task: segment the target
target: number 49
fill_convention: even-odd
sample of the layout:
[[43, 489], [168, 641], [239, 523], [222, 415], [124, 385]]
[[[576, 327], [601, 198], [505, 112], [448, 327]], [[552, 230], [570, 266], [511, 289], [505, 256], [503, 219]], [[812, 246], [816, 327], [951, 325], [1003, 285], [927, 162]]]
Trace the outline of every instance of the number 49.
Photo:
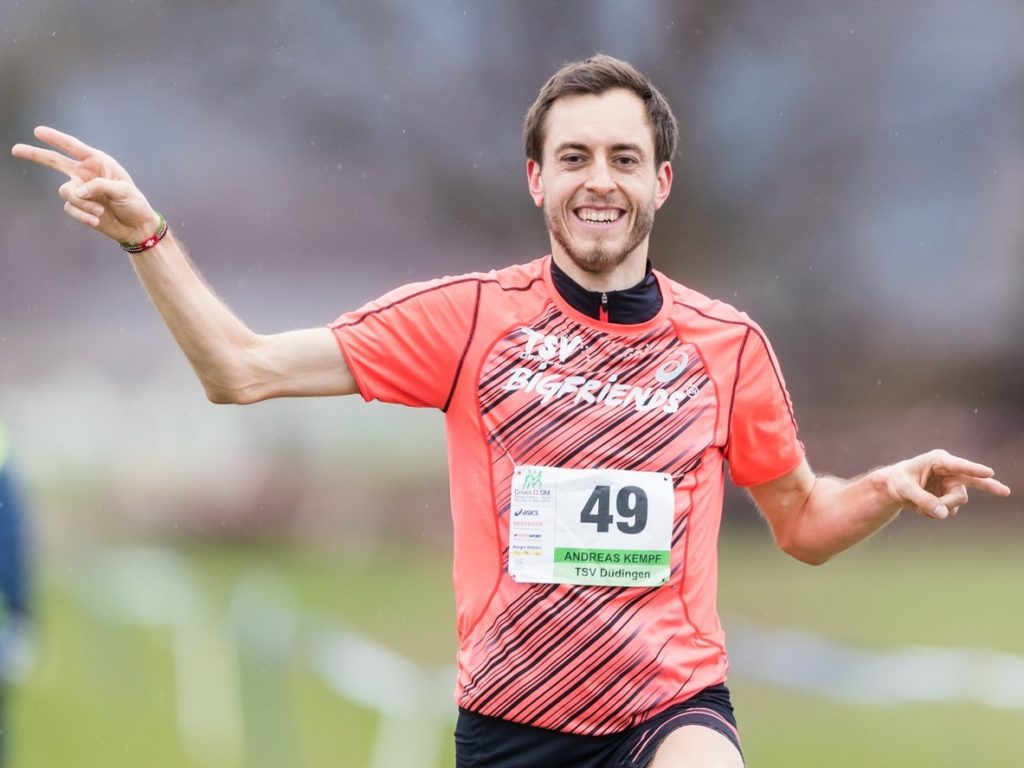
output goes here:
[[[619, 517], [624, 518], [629, 522], [616, 522], [618, 530], [627, 534], [638, 534], [646, 527], [648, 512], [648, 501], [646, 493], [643, 488], [635, 486], [623, 486], [615, 495], [615, 510]], [[597, 485], [585, 504], [580, 515], [580, 523], [596, 524], [598, 533], [607, 533], [614, 519], [611, 509], [611, 487], [607, 485]]]

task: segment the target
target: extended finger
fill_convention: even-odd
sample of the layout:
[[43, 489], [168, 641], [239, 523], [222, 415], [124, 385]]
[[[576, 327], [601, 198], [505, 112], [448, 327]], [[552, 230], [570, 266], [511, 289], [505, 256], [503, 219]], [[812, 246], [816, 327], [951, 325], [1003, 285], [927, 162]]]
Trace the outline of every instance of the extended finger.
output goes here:
[[1011, 494], [1011, 489], [1001, 482], [991, 477], [979, 477], [968, 475], [959, 475], [948, 478], [959, 484], [975, 488], [1000, 496], [1007, 496]]
[[953, 474], [982, 478], [992, 477], [995, 473], [994, 468], [953, 455], [943, 450], [938, 450], [924, 456], [929, 458], [932, 469], [940, 474], [946, 475]]
[[75, 165], [74, 161], [57, 152], [47, 149], [19, 143], [12, 147], [12, 156], [40, 164], [51, 168], [63, 174], [71, 176]]
[[35, 137], [50, 145], [62, 150], [75, 159], [81, 160], [98, 151], [75, 137], [52, 128], [45, 126], [38, 126], [34, 132]]

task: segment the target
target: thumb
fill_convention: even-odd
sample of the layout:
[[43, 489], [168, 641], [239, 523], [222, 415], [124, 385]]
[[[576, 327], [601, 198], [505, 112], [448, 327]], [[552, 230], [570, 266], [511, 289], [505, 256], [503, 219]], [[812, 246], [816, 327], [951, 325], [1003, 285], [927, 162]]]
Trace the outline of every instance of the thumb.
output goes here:
[[103, 177], [96, 177], [82, 183], [75, 189], [75, 194], [82, 200], [92, 201], [102, 207], [100, 220], [97, 230], [119, 242], [140, 242], [151, 235], [156, 230], [152, 227], [158, 216], [139, 189], [129, 180], [116, 180]]
[[[912, 506], [922, 515], [939, 519], [945, 519], [950, 513], [944, 501], [926, 490], [917, 480], [913, 472], [907, 471], [903, 472], [897, 472], [890, 486], [890, 492], [894, 500], [905, 506]], [[899, 469], [898, 465], [893, 469]]]
[[937, 497], [914, 483], [909, 483], [904, 489], [904, 496], [917, 510], [920, 514], [938, 519], [946, 519], [949, 515], [949, 509], [944, 500]]

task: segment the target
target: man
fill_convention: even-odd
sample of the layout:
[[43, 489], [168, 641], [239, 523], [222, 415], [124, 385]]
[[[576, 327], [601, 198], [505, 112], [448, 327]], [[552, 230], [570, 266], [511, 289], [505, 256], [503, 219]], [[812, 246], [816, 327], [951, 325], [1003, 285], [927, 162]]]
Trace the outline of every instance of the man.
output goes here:
[[8, 685], [22, 677], [31, 663], [28, 558], [23, 505], [10, 469], [3, 425], [0, 423], [0, 766], [6, 765], [9, 741], [5, 713], [5, 702]]
[[733, 481], [749, 489], [783, 551], [816, 564], [872, 534], [906, 506], [932, 518], [950, 518], [967, 501], [967, 486], [1006, 496], [992, 469], [936, 450], [849, 481], [815, 475], [807, 464], [779, 367], [764, 334], [746, 315], [683, 287], [650, 268], [647, 249], [654, 216], [670, 195], [677, 126], [664, 97], [631, 65], [604, 55], [565, 66], [546, 83], [526, 117], [527, 187], [550, 232], [551, 255], [526, 265], [402, 287], [323, 328], [260, 336], [247, 328], [208, 289], [161, 218], [115, 160], [63, 133], [40, 127], [35, 136], [59, 151], [17, 144], [12, 153], [68, 175], [60, 192], [68, 215], [123, 244], [148, 292], [214, 403], [250, 403], [272, 397], [345, 394], [440, 409], [446, 414], [455, 532], [455, 581], [459, 643], [457, 758], [459, 766], [742, 766], [742, 758], [725, 680], [727, 658], [715, 608], [717, 542], [725, 460]]

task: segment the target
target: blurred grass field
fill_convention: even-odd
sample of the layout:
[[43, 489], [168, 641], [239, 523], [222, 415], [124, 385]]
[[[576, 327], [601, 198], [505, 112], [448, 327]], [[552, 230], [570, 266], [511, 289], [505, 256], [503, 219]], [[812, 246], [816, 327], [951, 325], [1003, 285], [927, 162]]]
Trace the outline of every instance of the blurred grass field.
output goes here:
[[[805, 629], [853, 647], [883, 649], [925, 646], [1002, 650], [1024, 659], [1024, 572], [1021, 568], [1020, 545], [1015, 535], [981, 538], [911, 519], [897, 532], [885, 533], [816, 569], [801, 565], [748, 538], [728, 539], [723, 544], [720, 606], [727, 630], [730, 617], [740, 617], [761, 626]], [[870, 707], [803, 695], [735, 679], [730, 681], [750, 766], [801, 768], [805, 766], [1024, 766], [1024, 711], [996, 709], [968, 701]]]
[[[300, 643], [277, 665], [250, 664], [246, 688], [260, 697], [254, 702], [235, 689], [224, 701], [237, 701], [248, 732], [234, 751], [199, 759], [185, 750], [178, 733], [179, 650], [168, 630], [122, 623], [97, 614], [82, 597], [91, 587], [90, 560], [71, 565], [52, 563], [42, 576], [38, 663], [31, 677], [17, 689], [13, 709], [15, 768], [50, 768], [63, 765], [146, 766], [370, 766], [378, 720], [376, 713], [340, 697], [304, 662]], [[896, 648], [912, 645], [988, 648], [1024, 654], [1024, 584], [1018, 548], [1012, 536], [966, 536], [920, 523], [887, 533], [815, 570], [777, 553], [764, 534], [746, 531], [723, 536], [719, 601], [726, 627], [738, 620], [759, 626], [809, 630], [839, 642], [865, 648]], [[202, 589], [206, 650], [211, 690], [231, 682], [237, 663], [228, 622], [238, 584], [255, 573], [279, 583], [302, 614], [348, 626], [430, 670], [453, 664], [455, 647], [449, 564], [446, 554], [395, 550], [366, 559], [261, 547], [181, 546], [175, 549]], [[1024, 759], [1024, 712], [995, 709], [964, 701], [925, 705], [867, 706], [811, 696], [736, 678], [730, 680], [749, 766], [798, 768], [802, 766], [982, 766], [1018, 768]], [[449, 724], [443, 735], [444, 749], [427, 768], [454, 764]]]

